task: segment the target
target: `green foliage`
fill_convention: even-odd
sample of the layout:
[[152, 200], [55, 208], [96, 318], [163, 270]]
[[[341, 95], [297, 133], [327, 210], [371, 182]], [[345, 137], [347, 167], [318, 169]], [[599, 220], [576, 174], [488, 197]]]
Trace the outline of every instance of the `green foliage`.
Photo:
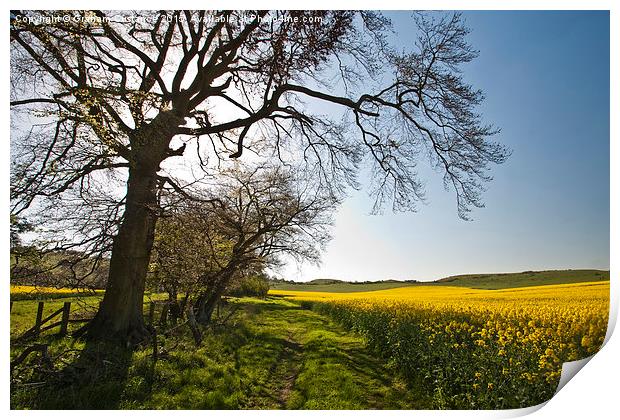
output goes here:
[[240, 297], [245, 296], [251, 296], [265, 298], [269, 291], [269, 283], [265, 276], [259, 274], [255, 275], [244, 276], [227, 291], [227, 295]]
[[149, 287], [154, 290], [164, 290], [176, 293], [186, 293], [201, 286], [201, 279], [210, 273], [217, 271], [220, 266], [225, 265], [233, 244], [224, 238], [211, 221], [200, 213], [189, 208], [180, 208], [168, 217], [159, 219], [157, 224], [150, 267], [150, 275], [148, 279]]

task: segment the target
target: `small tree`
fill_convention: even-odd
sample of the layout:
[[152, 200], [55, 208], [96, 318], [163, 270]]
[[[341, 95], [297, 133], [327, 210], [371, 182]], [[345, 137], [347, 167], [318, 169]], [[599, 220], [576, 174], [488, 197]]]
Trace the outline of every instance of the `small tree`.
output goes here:
[[157, 278], [165, 290], [181, 290], [192, 295], [190, 305], [195, 308], [197, 322], [205, 324], [210, 322], [213, 310], [224, 292], [244, 278], [277, 263], [277, 256], [287, 255], [302, 261], [319, 261], [320, 250], [329, 240], [328, 228], [331, 223], [331, 216], [337, 202], [334, 198], [309, 180], [300, 178], [300, 172], [280, 167], [263, 167], [250, 170], [230, 170], [218, 179], [218, 185], [209, 194], [217, 199], [205, 201], [188, 201], [180, 209], [178, 205], [173, 216], [160, 218], [157, 230], [153, 266], [157, 267]]
[[[201, 280], [206, 274], [216, 272], [219, 266], [219, 262], [226, 258], [230, 251], [232, 244], [215, 231], [212, 221], [196, 210], [198, 204], [194, 202], [186, 202], [171, 208], [164, 217], [158, 220], [155, 235], [155, 239], [150, 267], [149, 286], [159, 291], [165, 291], [168, 295], [169, 302], [172, 319], [181, 317], [185, 309], [187, 299], [201, 289]], [[185, 296], [182, 302], [178, 301], [181, 293]]]

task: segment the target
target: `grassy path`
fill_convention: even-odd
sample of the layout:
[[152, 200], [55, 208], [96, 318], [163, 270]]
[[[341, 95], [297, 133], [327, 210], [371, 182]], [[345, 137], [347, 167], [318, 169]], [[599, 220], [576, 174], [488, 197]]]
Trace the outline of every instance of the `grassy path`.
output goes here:
[[251, 303], [246, 312], [251, 313], [246, 323], [252, 331], [267, 341], [278, 343], [278, 361], [267, 387], [275, 391], [277, 398], [276, 407], [268, 403], [263, 406], [251, 404], [251, 408], [325, 409], [416, 408], [416, 401], [403, 384], [394, 379], [394, 374], [384, 366], [383, 362], [369, 353], [361, 339], [347, 332], [325, 317], [284, 300], [272, 299], [267, 303]]
[[[52, 354], [77, 354], [76, 359], [64, 361], [69, 377], [37, 389], [17, 388], [12, 393], [12, 408], [30, 408], [221, 409], [404, 409], [425, 408], [423, 401], [419, 401], [384, 363], [369, 352], [362, 339], [346, 331], [326, 317], [279, 298], [264, 300], [245, 298], [230, 304], [223, 312], [239, 307], [227, 323], [206, 334], [203, 345], [197, 348], [188, 334], [160, 338], [161, 350], [157, 363], [153, 364], [150, 349], [114, 355], [86, 351], [83, 343], [49, 337]], [[80, 377], [71, 377], [75, 372], [81, 372]]]

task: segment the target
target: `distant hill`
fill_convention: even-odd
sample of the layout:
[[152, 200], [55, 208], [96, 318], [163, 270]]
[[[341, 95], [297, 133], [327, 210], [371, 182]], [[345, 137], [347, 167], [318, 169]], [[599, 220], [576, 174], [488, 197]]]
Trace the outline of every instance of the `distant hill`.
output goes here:
[[347, 282], [342, 280], [332, 279], [315, 279], [308, 282], [278, 281], [274, 281], [270, 282], [270, 288], [274, 290], [307, 291], [332, 292], [357, 292], [364, 291], [383, 290], [392, 288], [403, 287], [419, 283], [414, 280], [399, 281], [395, 280], [367, 281], [363, 282]]
[[335, 284], [346, 283], [345, 281], [336, 279], [316, 279], [309, 281], [308, 284], [320, 285]]
[[511, 288], [532, 286], [599, 281], [609, 281], [610, 277], [610, 271], [594, 270], [551, 270], [547, 271], [527, 271], [519, 273], [479, 274], [460, 275], [452, 276], [438, 280], [432, 283], [436, 284], [486, 289], [496, 289]]
[[305, 283], [281, 280], [270, 282], [271, 289], [276, 290], [305, 291], [330, 292], [339, 293], [383, 290], [400, 287], [413, 286], [418, 286], [422, 287], [430, 285], [441, 286], [454, 286], [484, 289], [498, 289], [583, 282], [610, 281], [610, 271], [594, 270], [549, 270], [547, 271], [527, 271], [519, 273], [479, 274], [470, 274], [451, 276], [431, 282], [420, 282], [413, 280], [400, 281], [396, 280], [389, 280], [358, 282], [348, 282], [336, 279], [316, 279]]

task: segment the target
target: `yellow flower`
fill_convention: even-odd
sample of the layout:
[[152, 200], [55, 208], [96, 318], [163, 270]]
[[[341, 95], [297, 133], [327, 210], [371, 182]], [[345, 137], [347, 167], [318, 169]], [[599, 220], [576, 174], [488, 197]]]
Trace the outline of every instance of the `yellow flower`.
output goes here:
[[[271, 290], [270, 294], [283, 295], [288, 299], [304, 302], [320, 302], [328, 313], [380, 345], [389, 345], [386, 340], [391, 339], [406, 362], [421, 352], [455, 357], [469, 349], [472, 354], [468, 356], [465, 375], [475, 378], [474, 389], [482, 388], [484, 375], [489, 390], [498, 379], [480, 372], [497, 372], [494, 367], [500, 362], [501, 374], [507, 379], [518, 378], [530, 382], [545, 381], [552, 386], [559, 376], [561, 363], [593, 354], [603, 342], [607, 327], [609, 303], [609, 281], [552, 285], [496, 290], [488, 290], [449, 286], [419, 285], [371, 292], [335, 293]], [[431, 370], [420, 373], [431, 376], [437, 373]]]
[[581, 341], [581, 346], [586, 348], [590, 346], [591, 344], [591, 340], [588, 336], [584, 336]]

